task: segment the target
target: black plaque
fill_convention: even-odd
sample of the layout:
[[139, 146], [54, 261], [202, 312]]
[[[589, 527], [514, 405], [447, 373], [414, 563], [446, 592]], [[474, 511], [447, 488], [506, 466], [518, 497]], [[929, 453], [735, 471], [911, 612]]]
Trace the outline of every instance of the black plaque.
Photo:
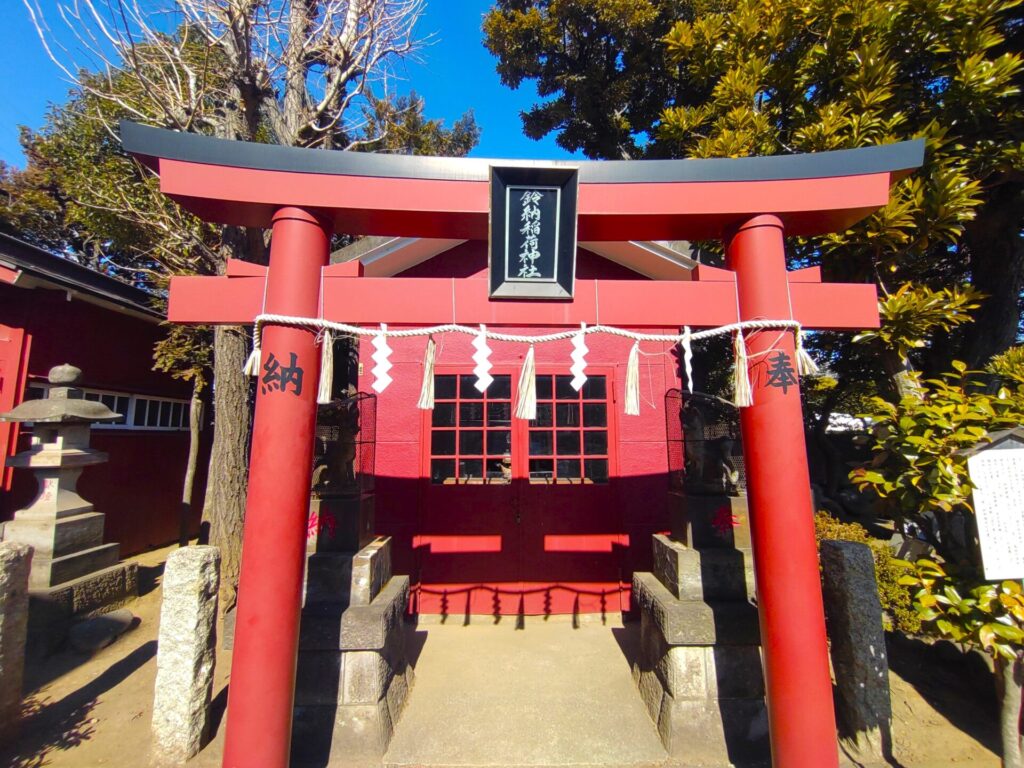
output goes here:
[[491, 296], [497, 298], [534, 298], [549, 299], [572, 298], [575, 272], [577, 173], [576, 169], [523, 167], [505, 168], [491, 167], [491, 199], [490, 280]]

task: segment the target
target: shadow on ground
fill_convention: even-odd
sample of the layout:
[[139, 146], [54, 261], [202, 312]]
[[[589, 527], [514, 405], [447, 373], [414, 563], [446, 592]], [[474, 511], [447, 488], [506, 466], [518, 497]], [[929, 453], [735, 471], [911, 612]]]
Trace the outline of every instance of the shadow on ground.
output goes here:
[[979, 742], [997, 755], [1001, 750], [998, 726], [998, 704], [992, 674], [985, 668], [981, 659], [962, 653], [950, 643], [930, 643], [890, 633], [887, 637], [888, 662], [891, 670], [908, 683], [939, 713], [953, 725]]
[[90, 714], [99, 697], [121, 683], [156, 655], [157, 644], [155, 640], [144, 644], [122, 659], [111, 665], [108, 669], [85, 685], [57, 701], [31, 696], [26, 698], [20, 738], [13, 748], [0, 754], [0, 764], [14, 768], [35, 768], [46, 765], [48, 753], [70, 749], [93, 737], [94, 730]]

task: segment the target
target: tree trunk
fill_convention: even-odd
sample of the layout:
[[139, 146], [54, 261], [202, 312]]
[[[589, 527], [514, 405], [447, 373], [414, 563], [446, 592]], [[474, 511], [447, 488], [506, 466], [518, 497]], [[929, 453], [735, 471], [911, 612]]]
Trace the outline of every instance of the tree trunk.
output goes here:
[[198, 376], [194, 376], [192, 380], [193, 387], [189, 409], [190, 441], [180, 509], [179, 530], [179, 546], [184, 547], [188, 545], [189, 539], [189, 520], [191, 516], [192, 500], [194, 481], [198, 460], [201, 420], [202, 402], [200, 396], [202, 381]]
[[996, 686], [1000, 704], [1000, 727], [1002, 747], [1002, 768], [1024, 768], [1021, 751], [1020, 721], [1022, 694], [1022, 683], [1024, 683], [1024, 663], [1020, 658], [1010, 661], [996, 654], [995, 663]]
[[1024, 214], [1024, 191], [1019, 184], [1010, 182], [992, 189], [987, 202], [979, 208], [975, 219], [967, 225], [964, 236], [965, 250], [968, 254], [972, 286], [988, 295], [976, 316], [976, 321], [967, 328], [961, 355], [970, 368], [981, 368], [994, 355], [1004, 351], [1015, 343], [1020, 317], [1020, 294], [1024, 284], [1024, 244], [1021, 240], [1020, 231]]
[[229, 326], [216, 326], [214, 334], [214, 434], [203, 518], [210, 526], [209, 542], [221, 550], [221, 576], [220, 605], [223, 613], [234, 607], [240, 566], [242, 537], [247, 481], [247, 459], [250, 427], [249, 380], [243, 370], [249, 351], [249, 335], [244, 328]]
[[909, 360], [901, 357], [894, 351], [885, 349], [880, 357], [884, 369], [889, 378], [889, 384], [892, 393], [898, 401], [907, 396], [923, 397], [920, 384], [913, 377], [914, 369]]

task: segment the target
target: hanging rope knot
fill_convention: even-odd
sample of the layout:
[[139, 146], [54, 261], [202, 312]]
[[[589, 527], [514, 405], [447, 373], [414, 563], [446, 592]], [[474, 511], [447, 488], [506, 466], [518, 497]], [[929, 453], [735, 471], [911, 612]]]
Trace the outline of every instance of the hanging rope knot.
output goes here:
[[749, 378], [748, 361], [745, 341], [742, 328], [739, 328], [736, 332], [733, 345], [734, 351], [734, 404], [738, 407], [750, 407], [753, 403], [752, 390]]
[[625, 414], [635, 416], [640, 414], [639, 401], [639, 339], [632, 346], [630, 350], [627, 363], [625, 393]]
[[518, 384], [518, 397], [516, 406], [515, 415], [518, 419], [531, 420], [536, 419], [537, 404], [536, 389], [535, 354], [534, 345], [531, 344], [524, 360]]
[[806, 350], [804, 344], [804, 331], [799, 326], [796, 330], [796, 352], [798, 373], [802, 376], [817, 375], [820, 371], [819, 367]]
[[319, 382], [317, 398], [317, 404], [329, 404], [332, 398], [334, 361], [333, 354], [334, 339], [330, 329], [324, 328], [320, 338], [321, 353]]
[[436, 350], [436, 344], [432, 335], [428, 339], [425, 351], [423, 365], [424, 369], [423, 378], [420, 395], [417, 405], [420, 410], [433, 410], [435, 394], [434, 377]]

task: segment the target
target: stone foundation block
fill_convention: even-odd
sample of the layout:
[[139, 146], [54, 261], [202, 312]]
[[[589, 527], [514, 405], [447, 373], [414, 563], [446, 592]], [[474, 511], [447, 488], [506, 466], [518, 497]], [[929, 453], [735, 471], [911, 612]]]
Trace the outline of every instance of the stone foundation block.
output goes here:
[[867, 545], [845, 541], [822, 541], [820, 551], [823, 579], [823, 591], [831, 655], [836, 681], [836, 711], [840, 737], [846, 752], [860, 762], [884, 764], [891, 751], [891, 706], [886, 647], [872, 553]]
[[9, 542], [0, 542], [0, 744], [7, 743], [16, 733], [20, 722], [25, 652], [29, 611], [29, 597], [28, 588], [33, 553], [31, 546]]
[[337, 602], [338, 603], [348, 603], [351, 595], [353, 553], [343, 553], [325, 552], [311, 555], [307, 561], [305, 593], [305, 604]]
[[341, 701], [345, 704], [370, 704], [375, 703], [385, 697], [392, 674], [389, 666], [381, 653], [374, 651], [348, 651], [344, 653], [342, 692]]
[[633, 582], [634, 598], [641, 611], [649, 614], [668, 645], [760, 645], [757, 611], [752, 604], [738, 601], [709, 604], [701, 602], [687, 602], [679, 600], [651, 573], [635, 572]]
[[293, 724], [292, 759], [295, 764], [362, 766], [379, 766], [393, 735], [393, 724], [386, 699], [373, 704], [326, 706], [296, 706]]
[[769, 748], [767, 711], [763, 700], [747, 699], [715, 701], [681, 700], [665, 695], [657, 722], [659, 734], [668, 753], [677, 764], [689, 766], [708, 766], [737, 765], [742, 766], [769, 765]]
[[351, 605], [369, 605], [379, 594], [384, 584], [388, 583], [392, 576], [391, 557], [391, 541], [390, 537], [376, 539], [361, 549], [354, 557], [352, 562], [351, 597]]
[[652, 719], [656, 719], [659, 712], [664, 694], [664, 689], [656, 673], [652, 670], [641, 670], [639, 677], [639, 688], [642, 699]]
[[152, 756], [155, 763], [171, 765], [181, 763], [197, 754], [207, 739], [215, 657], [215, 640], [220, 559], [219, 550], [215, 547], [195, 546], [174, 550], [167, 559], [163, 579], [163, 600], [161, 608], [152, 722]]
[[338, 702], [341, 694], [344, 669], [344, 654], [339, 651], [323, 651], [309, 650], [299, 654], [296, 672], [295, 701], [296, 706], [334, 705]]
[[739, 550], [722, 548], [703, 550], [692, 549], [661, 534], [655, 534], [653, 538], [654, 572], [658, 579], [676, 598], [686, 601], [743, 601], [753, 594], [753, 568], [750, 553]]
[[409, 679], [406, 673], [412, 666], [406, 666], [406, 668], [400, 672], [396, 672], [392, 677], [385, 696], [392, 723], [397, 725], [405, 706], [410, 688]]
[[103, 545], [104, 514], [96, 512], [88, 512], [54, 520], [50, 518], [25, 516], [8, 522], [5, 526], [6, 536], [11, 539], [32, 546], [37, 556], [52, 558]]
[[95, 572], [116, 565], [119, 558], [119, 545], [115, 543], [101, 545], [52, 558], [41, 556], [33, 570], [30, 586], [33, 590], [50, 588], [91, 574]]
[[709, 684], [705, 661], [706, 649], [698, 646], [677, 646], [668, 649], [657, 663], [655, 669], [666, 691], [676, 699], [706, 699], [709, 694]]

